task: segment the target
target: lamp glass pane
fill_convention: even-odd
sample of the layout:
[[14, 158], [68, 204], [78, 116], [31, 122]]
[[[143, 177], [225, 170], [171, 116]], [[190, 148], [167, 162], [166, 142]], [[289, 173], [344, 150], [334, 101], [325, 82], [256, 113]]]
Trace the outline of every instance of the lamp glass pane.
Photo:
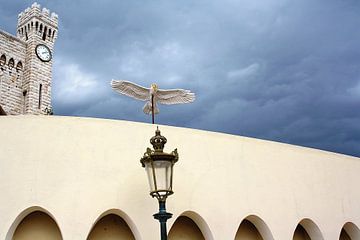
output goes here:
[[[153, 163], [155, 171], [157, 186], [157, 191], [162, 190], [171, 190], [171, 184], [170, 186], [171, 180], [171, 171], [172, 163], [169, 161], [154, 161]], [[160, 195], [162, 195], [166, 193], [167, 192], [159, 192]]]
[[150, 190], [150, 191], [154, 191], [156, 190], [155, 187], [153, 174], [153, 170], [152, 167], [151, 162], [146, 162], [145, 165], [145, 170], [147, 174]]

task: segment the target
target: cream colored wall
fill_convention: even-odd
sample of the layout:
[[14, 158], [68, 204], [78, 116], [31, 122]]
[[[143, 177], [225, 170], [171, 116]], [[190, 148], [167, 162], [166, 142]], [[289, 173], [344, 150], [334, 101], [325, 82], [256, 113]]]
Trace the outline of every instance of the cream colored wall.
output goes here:
[[[196, 130], [164, 126], [160, 126], [161, 133], [169, 140], [164, 150], [171, 151], [177, 147], [181, 158], [175, 166], [174, 187], [175, 194], [167, 200], [167, 209], [175, 215], [168, 222], [168, 230], [179, 215], [189, 216], [199, 227], [205, 239], [234, 239], [240, 223], [246, 218], [256, 226], [265, 240], [291, 240], [300, 221], [313, 240], [321, 239], [338, 240], [343, 226], [347, 222], [355, 226], [352, 236], [359, 236], [356, 226], [360, 226], [360, 191], [358, 187], [360, 180], [360, 159], [339, 154], [255, 139]], [[47, 116], [8, 116], [0, 118], [0, 167], [1, 171], [0, 178], [0, 239], [10, 240], [19, 222], [30, 210], [40, 208], [46, 210], [59, 226], [64, 240], [75, 240], [86, 239], [93, 226], [104, 213], [116, 213], [127, 222], [136, 239], [154, 240], [159, 238], [159, 224], [151, 215], [157, 211], [157, 202], [148, 195], [148, 185], [145, 173], [138, 160], [150, 145], [149, 140], [154, 134], [155, 125], [111, 120]]]

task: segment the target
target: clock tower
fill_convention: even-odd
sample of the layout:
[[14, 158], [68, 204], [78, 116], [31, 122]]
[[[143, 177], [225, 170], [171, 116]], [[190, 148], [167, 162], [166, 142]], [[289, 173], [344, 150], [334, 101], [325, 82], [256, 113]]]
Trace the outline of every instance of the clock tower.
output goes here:
[[26, 50], [23, 77], [22, 91], [24, 106], [24, 114], [47, 114], [52, 110], [51, 101], [52, 62], [53, 64], [52, 55], [55, 41], [57, 37], [58, 25], [58, 16], [54, 13], [50, 14], [49, 10], [45, 8], [41, 9], [39, 4], [35, 3], [30, 7], [18, 15], [17, 37], [26, 43]]

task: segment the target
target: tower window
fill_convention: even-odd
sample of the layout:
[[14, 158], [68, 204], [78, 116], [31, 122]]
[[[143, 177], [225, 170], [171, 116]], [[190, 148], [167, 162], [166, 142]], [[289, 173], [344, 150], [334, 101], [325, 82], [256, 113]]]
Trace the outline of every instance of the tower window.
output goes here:
[[42, 39], [45, 41], [46, 40], [47, 28], [48, 27], [44, 27], [44, 29]]
[[22, 67], [22, 63], [23, 62], [19, 61], [16, 66], [16, 71], [19, 72], [22, 70], [23, 66]]
[[0, 66], [4, 66], [6, 63], [6, 57], [3, 53], [3, 55], [1, 55], [0, 60]]
[[10, 70], [14, 67], [14, 60], [15, 59], [11, 58], [8, 63], [8, 66]]
[[42, 84], [40, 84], [39, 87], [39, 96], [38, 105], [38, 109], [42, 108], [41, 107], [41, 102], [42, 98], [41, 100], [42, 96]]

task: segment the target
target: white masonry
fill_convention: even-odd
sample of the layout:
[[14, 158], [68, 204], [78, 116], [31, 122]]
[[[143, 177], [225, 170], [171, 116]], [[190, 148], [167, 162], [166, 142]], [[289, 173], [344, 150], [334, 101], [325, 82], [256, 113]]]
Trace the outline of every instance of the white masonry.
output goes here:
[[[57, 37], [58, 25], [58, 16], [54, 13], [50, 14], [49, 10], [45, 8], [41, 9], [39, 4], [35, 3], [30, 7], [26, 9], [18, 15], [17, 36], [14, 36], [4, 31], [0, 30], [0, 114], [4, 111], [7, 115], [30, 114], [47, 114], [52, 110], [51, 101], [52, 63], [52, 54], [55, 41]], [[36, 52], [37, 46], [43, 46]], [[43, 50], [48, 50], [50, 55], [46, 55], [47, 53]]]

